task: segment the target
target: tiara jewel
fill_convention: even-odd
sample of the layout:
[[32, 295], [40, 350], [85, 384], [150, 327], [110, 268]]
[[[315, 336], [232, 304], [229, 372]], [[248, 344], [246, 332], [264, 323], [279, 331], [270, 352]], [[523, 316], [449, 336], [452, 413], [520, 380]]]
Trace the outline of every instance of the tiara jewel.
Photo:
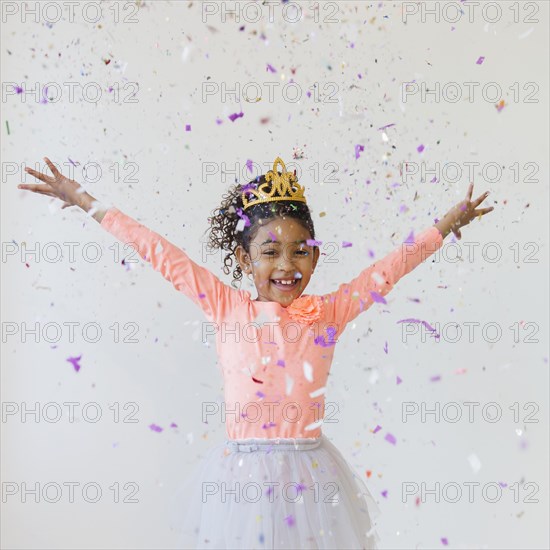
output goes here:
[[[252, 189], [250, 185], [246, 186], [247, 191], [242, 193], [243, 211], [256, 204], [287, 200], [306, 203], [306, 199], [304, 195], [305, 188], [299, 184], [295, 174], [291, 172], [287, 172], [285, 164], [279, 156], [274, 160], [273, 170], [268, 171], [265, 176], [266, 182], [259, 185], [257, 189]], [[277, 165], [281, 165], [281, 175], [277, 170]], [[250, 201], [247, 194], [256, 197]]]

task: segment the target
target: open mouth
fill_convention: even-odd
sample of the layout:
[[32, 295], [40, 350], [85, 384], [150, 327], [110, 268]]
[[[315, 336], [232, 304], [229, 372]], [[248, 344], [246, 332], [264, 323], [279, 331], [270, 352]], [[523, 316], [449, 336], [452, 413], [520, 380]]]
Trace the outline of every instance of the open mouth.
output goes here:
[[281, 280], [271, 279], [270, 282], [279, 289], [283, 291], [290, 291], [294, 289], [298, 286], [299, 281], [298, 279], [286, 280]]

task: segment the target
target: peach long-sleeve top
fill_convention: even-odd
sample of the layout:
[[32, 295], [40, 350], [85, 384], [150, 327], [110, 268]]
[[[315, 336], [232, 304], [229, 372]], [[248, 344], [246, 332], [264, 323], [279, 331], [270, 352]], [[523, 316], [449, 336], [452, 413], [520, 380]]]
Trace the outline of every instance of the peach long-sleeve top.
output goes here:
[[192, 261], [186, 252], [116, 208], [110, 207], [100, 225], [120, 241], [132, 244], [144, 260], [202, 309], [207, 320], [202, 334], [215, 334], [218, 362], [224, 381], [224, 415], [228, 439], [263, 438], [314, 438], [320, 436], [325, 407], [325, 389], [337, 341], [347, 324], [390, 291], [399, 280], [442, 246], [443, 237], [434, 225], [416, 236], [414, 244], [403, 244], [382, 259], [365, 268], [351, 282], [342, 284], [333, 292], [320, 296], [308, 296], [309, 303], [316, 304], [317, 320], [311, 321], [311, 315], [298, 318], [277, 302], [252, 301], [250, 292], [236, 289], [224, 283], [209, 270]]

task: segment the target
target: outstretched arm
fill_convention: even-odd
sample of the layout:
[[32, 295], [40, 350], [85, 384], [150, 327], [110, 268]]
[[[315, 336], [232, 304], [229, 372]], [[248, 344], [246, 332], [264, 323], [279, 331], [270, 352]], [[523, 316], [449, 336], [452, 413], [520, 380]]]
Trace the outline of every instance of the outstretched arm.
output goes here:
[[376, 301], [385, 303], [384, 296], [391, 291], [397, 282], [440, 248], [444, 238], [452, 231], [460, 240], [461, 236], [460, 228], [468, 224], [474, 219], [482, 216], [493, 210], [493, 207], [476, 209], [487, 196], [488, 191], [472, 202], [473, 183], [470, 185], [465, 199], [456, 205], [440, 220], [433, 226], [425, 230], [414, 239], [414, 243], [404, 243], [395, 250], [382, 259], [363, 270], [358, 276], [349, 283], [341, 284], [338, 290], [327, 295], [323, 296], [327, 313], [328, 320], [336, 323], [339, 332], [343, 331], [344, 327], [359, 314], [367, 309]]
[[348, 283], [341, 284], [337, 290], [323, 297], [328, 321], [336, 323], [338, 331], [340, 334], [347, 324], [361, 313], [366, 310], [376, 301], [385, 303], [384, 296], [390, 292], [398, 281], [436, 251], [442, 244], [443, 238], [437, 227], [432, 226], [421, 233], [414, 239], [414, 243], [404, 243], [383, 258], [363, 270], [358, 276]]
[[45, 182], [45, 185], [22, 185], [18, 187], [43, 194], [60, 198], [65, 202], [63, 208], [75, 205], [86, 211], [100, 223], [103, 228], [122, 242], [131, 244], [145, 261], [150, 262], [153, 268], [172, 284], [175, 289], [185, 294], [202, 309], [209, 320], [216, 321], [220, 319], [243, 299], [242, 293], [226, 285], [210, 271], [191, 260], [183, 250], [114, 207], [108, 208], [103, 207], [92, 196], [85, 192], [78, 183], [63, 176], [49, 160], [45, 159], [55, 177], [51, 177], [31, 169], [26, 169], [30, 174]]

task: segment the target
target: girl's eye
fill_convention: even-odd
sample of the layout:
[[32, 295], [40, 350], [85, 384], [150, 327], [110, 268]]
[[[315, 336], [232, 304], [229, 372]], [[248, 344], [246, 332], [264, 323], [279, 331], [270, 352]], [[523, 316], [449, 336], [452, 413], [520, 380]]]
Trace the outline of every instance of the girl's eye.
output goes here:
[[302, 254], [307, 256], [309, 253], [308, 251], [304, 250], [300, 250], [296, 252], [298, 253], [302, 253]]

